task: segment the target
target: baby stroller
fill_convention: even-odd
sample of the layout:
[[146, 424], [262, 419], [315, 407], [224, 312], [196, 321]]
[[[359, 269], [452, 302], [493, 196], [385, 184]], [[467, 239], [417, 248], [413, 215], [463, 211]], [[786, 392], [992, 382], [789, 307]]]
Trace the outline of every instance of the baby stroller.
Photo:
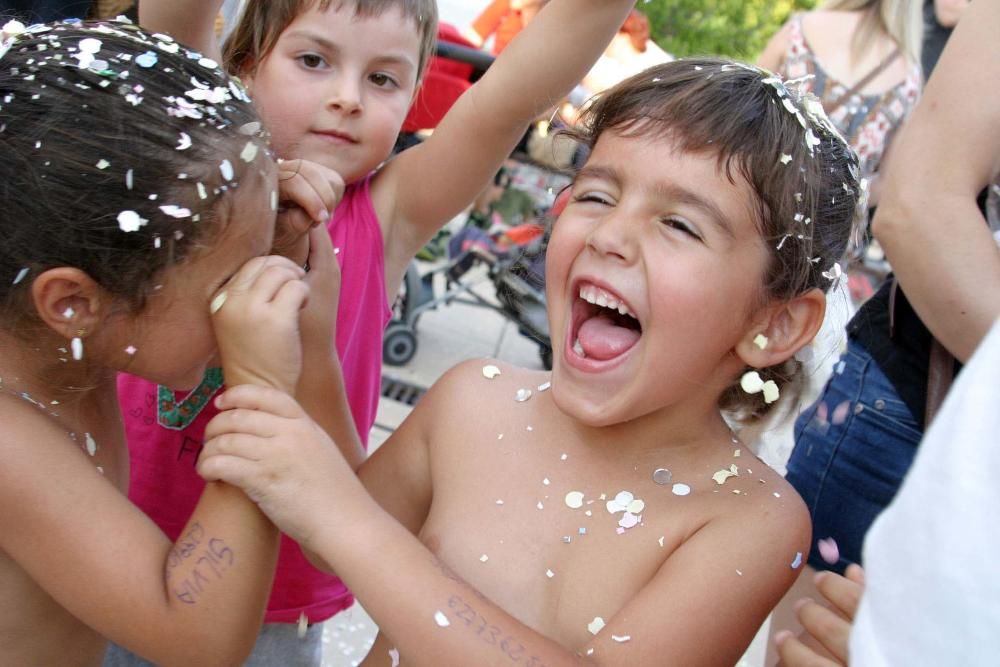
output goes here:
[[[498, 312], [518, 325], [519, 332], [538, 343], [540, 359], [546, 369], [551, 369], [552, 357], [544, 289], [544, 250], [548, 240], [548, 229], [533, 225], [524, 225], [525, 229], [511, 230], [502, 238], [497, 238], [474, 226], [466, 226], [449, 240], [449, 260], [445, 264], [422, 273], [415, 263], [411, 263], [403, 280], [403, 287], [394, 307], [393, 318], [385, 332], [383, 340], [383, 361], [390, 365], [402, 365], [411, 360], [417, 349], [416, 326], [421, 315], [428, 310], [455, 302], [487, 308]], [[479, 294], [474, 289], [485, 282], [493, 283], [496, 302]]]

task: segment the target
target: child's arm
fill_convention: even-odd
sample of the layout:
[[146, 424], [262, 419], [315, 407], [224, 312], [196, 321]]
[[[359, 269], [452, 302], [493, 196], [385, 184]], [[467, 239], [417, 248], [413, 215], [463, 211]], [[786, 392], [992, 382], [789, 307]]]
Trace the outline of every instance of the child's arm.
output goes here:
[[429, 139], [390, 161], [373, 181], [373, 198], [384, 231], [387, 286], [394, 291], [410, 259], [438, 228], [460, 212], [477, 196], [518, 142], [531, 121], [560, 101], [580, 81], [603, 51], [624, 20], [635, 0], [552, 0], [510, 44], [480, 80], [455, 103]]
[[757, 62], [758, 66], [773, 72], [779, 69], [784, 60], [790, 41], [791, 22], [786, 22], [770, 39], [764, 49], [758, 57]]
[[[359, 481], [292, 400], [277, 393], [250, 387], [237, 387], [219, 399], [230, 411], [220, 416], [219, 432], [230, 435], [207, 443], [198, 470], [206, 479], [225, 479], [244, 488], [278, 525], [338, 572], [411, 665], [508, 665], [517, 655], [533, 666], [600, 664], [662, 666], [666, 657], [674, 664], [688, 666], [734, 664], [768, 614], [799, 573], [809, 542], [808, 514], [793, 493], [781, 500], [764, 491], [751, 497], [733, 497], [735, 511], [703, 527], [674, 550], [656, 574], [591, 641], [568, 648], [526, 626], [463, 581], [416, 538], [432, 499], [431, 484], [433, 425], [457, 413], [474, 414], [491, 406], [469, 394], [469, 377], [460, 370], [447, 374], [424, 398], [396, 434], [361, 469]], [[243, 411], [264, 417], [251, 430], [238, 423]], [[495, 642], [484, 640], [483, 624], [497, 628]], [[379, 496], [377, 504], [362, 487], [362, 480]]]
[[215, 19], [223, 6], [223, 0], [143, 0], [139, 4], [139, 21], [141, 26], [149, 31], [169, 34], [184, 45], [197, 50], [203, 54], [221, 63], [221, 48], [215, 32]]
[[[84, 448], [85, 434], [76, 433], [75, 440], [36, 409], [25, 418], [6, 425], [1, 445], [5, 462], [0, 468], [0, 547], [53, 599], [94, 630], [134, 652], [162, 665], [229, 665], [241, 663], [252, 648], [264, 611], [277, 553], [277, 531], [239, 489], [217, 483], [209, 484], [177, 542], [172, 544], [155, 525], [97, 470]], [[227, 375], [245, 382], [240, 355], [257, 356], [265, 349], [277, 363], [268, 369], [258, 362], [253, 377], [290, 390], [298, 377], [296, 364], [298, 339], [297, 314], [306, 295], [301, 270], [282, 258], [253, 259], [224, 287], [229, 297], [213, 318], [216, 326], [237, 331], [240, 341], [219, 339]], [[102, 437], [94, 434], [98, 459], [102, 456]], [[118, 450], [109, 444], [107, 456]]]

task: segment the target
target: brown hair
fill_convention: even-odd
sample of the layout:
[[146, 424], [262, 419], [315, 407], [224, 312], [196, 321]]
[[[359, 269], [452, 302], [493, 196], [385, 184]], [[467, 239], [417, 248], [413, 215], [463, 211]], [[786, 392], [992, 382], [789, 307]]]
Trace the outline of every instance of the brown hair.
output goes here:
[[226, 68], [231, 74], [240, 75], [253, 70], [273, 49], [283, 31], [302, 13], [314, 7], [324, 11], [334, 5], [339, 9], [349, 3], [353, 4], [355, 16], [360, 18], [377, 17], [392, 8], [398, 9], [406, 19], [412, 19], [420, 37], [420, 50], [417, 75], [418, 82], [425, 71], [436, 45], [438, 17], [436, 0], [247, 0], [236, 26], [223, 46], [223, 57]]
[[15, 38], [0, 62], [0, 317], [4, 327], [21, 335], [31, 335], [23, 324], [37, 323], [28, 292], [34, 277], [52, 267], [67, 266], [81, 269], [132, 312], [141, 310], [164, 270], [188, 259], [227, 226], [231, 194], [268, 153], [259, 118], [244, 90], [212, 62], [184, 49], [167, 36], [154, 36], [121, 21], [34, 26]]
[[[824, 116], [817, 100], [804, 99], [786, 87], [771, 73], [737, 62], [708, 58], [680, 60], [652, 67], [604, 92], [584, 111], [579, 130], [570, 133], [592, 149], [603, 133], [610, 130], [632, 137], [656, 135], [670, 139], [678, 151], [715, 155], [730, 181], [742, 178], [755, 194], [756, 223], [771, 252], [760, 300], [789, 299], [815, 288], [827, 291], [834, 282], [834, 265], [842, 259], [856, 222], [861, 196], [857, 157]], [[769, 410], [761, 394], [747, 395], [736, 382], [720, 397], [720, 407], [747, 421], [759, 418]], [[782, 365], [758, 370], [762, 379], [786, 385], [799, 371], [799, 362], [791, 360]]]

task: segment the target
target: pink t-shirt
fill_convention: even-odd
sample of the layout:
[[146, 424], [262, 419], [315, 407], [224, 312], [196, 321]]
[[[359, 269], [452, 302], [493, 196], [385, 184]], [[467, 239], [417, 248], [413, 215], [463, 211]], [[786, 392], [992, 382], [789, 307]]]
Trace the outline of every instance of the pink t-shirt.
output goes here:
[[[121, 374], [117, 383], [130, 454], [130, 477], [129, 497], [155, 521], [171, 539], [176, 539], [191, 515], [205, 484], [193, 468], [202, 446], [205, 426], [217, 412], [210, 400], [219, 390], [221, 374], [209, 372], [199, 389], [175, 394], [137, 377]], [[348, 400], [359, 433], [365, 444], [374, 421], [380, 393], [382, 333], [392, 313], [386, 298], [382, 231], [370, 197], [370, 177], [348, 187], [328, 226], [341, 268], [341, 287], [335, 344], [341, 362]], [[354, 603], [351, 593], [337, 577], [322, 573], [310, 565], [295, 542], [282, 535], [279, 561], [265, 621], [273, 623], [294, 623], [304, 611], [310, 622], [323, 621]]]

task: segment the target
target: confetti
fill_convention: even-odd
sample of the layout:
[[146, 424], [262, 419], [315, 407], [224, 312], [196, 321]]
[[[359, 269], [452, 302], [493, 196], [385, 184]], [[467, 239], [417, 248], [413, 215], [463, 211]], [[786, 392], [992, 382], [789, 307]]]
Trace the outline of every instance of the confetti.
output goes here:
[[152, 68], [157, 64], [158, 56], [154, 51], [148, 51], [142, 54], [141, 54], [135, 58], [135, 62], [139, 67], [146, 68]]
[[752, 370], [745, 373], [740, 380], [740, 384], [743, 391], [749, 394], [755, 394], [762, 391], [764, 383], [757, 370]]
[[546, 577], [552, 579], [555, 575], [555, 574], [551, 569], [547, 569], [546, 572]]
[[672, 474], [669, 469], [659, 468], [654, 471], [653, 476], [653, 481], [659, 485], [665, 485], [670, 483], [672, 479]]
[[137, 348], [131, 345], [127, 346], [124, 351], [129, 355], [131, 356], [136, 354], [137, 350]]
[[95, 456], [98, 448], [96, 442], [89, 432], [85, 432], [85, 444], [87, 453], [92, 457]]
[[736, 465], [732, 464], [729, 469], [722, 469], [716, 472], [712, 475], [712, 479], [719, 485], [723, 485], [729, 478], [738, 476], [738, 469]]
[[308, 617], [302, 611], [298, 619], [297, 635], [299, 639], [304, 639], [307, 633], [309, 623], [308, 622]]
[[24, 267], [19, 271], [14, 280], [12, 284], [16, 285], [23, 281], [23, 280], [28, 274], [30, 270], [28, 267]]
[[232, 181], [234, 177], [234, 170], [231, 162], [227, 159], [222, 161], [219, 168], [221, 173], [223, 177], [226, 181]]
[[96, 165], [97, 169], [103, 170], [107, 169], [110, 165], [111, 163], [104, 159], [100, 159]]
[[766, 349], [769, 342], [768, 338], [762, 334], [758, 334], [754, 339], [753, 342], [759, 349], [764, 350]]
[[191, 217], [191, 211], [189, 209], [174, 205], [164, 205], [159, 207], [163, 213], [171, 217], [179, 219]]
[[631, 635], [612, 635], [612, 639], [616, 642], [621, 643], [627, 642], [631, 640]]
[[126, 232], [133, 232], [137, 231], [149, 221], [141, 217], [137, 212], [130, 210], [126, 210], [118, 213], [117, 220], [121, 231]]
[[480, 562], [484, 563], [488, 562], [489, 558], [487, 554], [484, 554], [479, 557]]
[[792, 156], [788, 154], [782, 154], [780, 160], [781, 164], [786, 165], [792, 161]]
[[791, 564], [791, 569], [797, 569], [801, 566], [802, 562], [802, 552], [797, 552]]
[[436, 624], [440, 627], [447, 627], [450, 625], [450, 621], [444, 613], [439, 610], [435, 612], [434, 617]]
[[398, 649], [394, 648], [388, 651], [391, 661], [391, 667], [399, 667], [400, 661], [400, 654]]
[[839, 562], [839, 548], [833, 537], [818, 540], [817, 546], [821, 557], [826, 563], [833, 565]]
[[521, 388], [523, 389], [518, 389], [515, 396], [515, 400], [518, 402], [524, 402], [530, 399], [532, 395], [531, 389], [525, 389]]
[[672, 490], [672, 494], [679, 496], [686, 496], [690, 494], [691, 488], [685, 484], [679, 483], [673, 485]]
[[542, 483], [547, 486], [550, 485], [550, 481], [548, 478], [544, 478]]
[[772, 404], [780, 398], [780, 393], [778, 385], [772, 380], [769, 380], [763, 384], [762, 389], [764, 400], [766, 404]]
[[541, 393], [546, 391], [551, 388], [551, 382], [547, 381], [537, 387], [537, 391]]
[[605, 623], [604, 619], [598, 616], [593, 619], [587, 626], [588, 631], [593, 635], [597, 635], [604, 627]]
[[192, 146], [192, 141], [190, 137], [187, 133], [181, 132], [179, 138], [176, 150], [181, 151], [186, 150]]
[[239, 157], [245, 162], [249, 163], [253, 161], [257, 155], [260, 147], [252, 140], [246, 144]]
[[658, 539], [658, 543], [661, 548], [664, 547], [664, 537], [666, 536], [662, 536]]
[[622, 528], [628, 529], [632, 528], [638, 524], [639, 518], [634, 514], [630, 512], [626, 511], [623, 515], [618, 525]]
[[214, 315], [216, 313], [222, 308], [226, 301], [228, 296], [226, 291], [221, 292], [213, 298], [210, 304], [210, 313]]
[[583, 506], [584, 494], [583, 492], [575, 491], [568, 492], [565, 497], [565, 504], [572, 509], [578, 509]]
[[536, 504], [537, 509], [542, 510], [544, 509], [543, 503], [540, 501]]
[[82, 339], [78, 337], [74, 337], [71, 341], [72, 358], [76, 361], [80, 361], [83, 357], [83, 344]]

